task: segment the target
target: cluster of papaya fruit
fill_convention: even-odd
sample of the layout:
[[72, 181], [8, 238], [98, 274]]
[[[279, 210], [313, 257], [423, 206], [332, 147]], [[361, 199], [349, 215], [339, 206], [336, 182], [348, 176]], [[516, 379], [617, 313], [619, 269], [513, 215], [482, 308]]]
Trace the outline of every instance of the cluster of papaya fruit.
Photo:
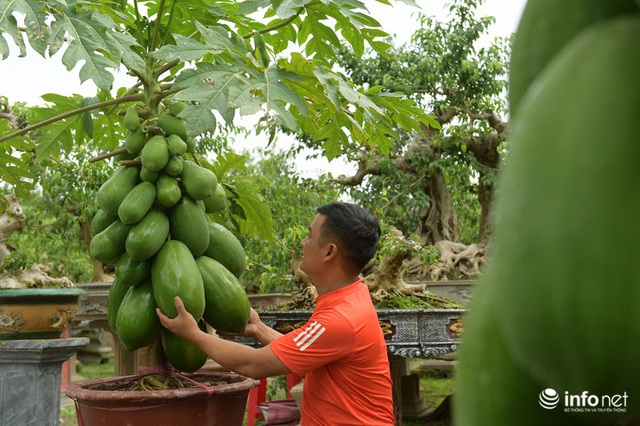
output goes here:
[[640, 285], [638, 272], [640, 192], [633, 188], [640, 180], [638, 135], [640, 131], [640, 3], [636, 0], [528, 0], [515, 36], [510, 65], [511, 150], [500, 176], [495, 202], [494, 235], [491, 258], [474, 292], [458, 358], [454, 420], [458, 426], [617, 425], [640, 425], [640, 383], [632, 373], [640, 356]]
[[128, 108], [124, 116], [124, 125], [127, 130], [126, 150], [129, 157], [138, 159], [120, 167], [99, 189], [96, 199], [100, 208], [92, 220], [90, 251], [93, 258], [115, 266], [115, 278], [108, 297], [108, 322], [128, 352], [147, 345], [160, 337], [163, 350], [169, 362], [179, 371], [194, 372], [206, 362], [207, 355], [194, 345], [177, 337], [161, 326], [155, 311], [157, 306], [169, 317], [177, 316], [173, 298], [180, 295], [187, 309], [206, 331], [206, 323], [219, 332], [238, 333], [243, 332], [249, 317], [250, 306], [247, 295], [239, 279], [246, 269], [245, 252], [240, 242], [230, 230], [212, 220], [208, 215], [226, 208], [226, 193], [214, 172], [186, 158], [186, 153], [193, 153], [194, 141], [186, 136], [184, 120], [176, 116], [185, 105], [174, 102], [167, 112], [156, 118], [142, 120], [134, 107]]

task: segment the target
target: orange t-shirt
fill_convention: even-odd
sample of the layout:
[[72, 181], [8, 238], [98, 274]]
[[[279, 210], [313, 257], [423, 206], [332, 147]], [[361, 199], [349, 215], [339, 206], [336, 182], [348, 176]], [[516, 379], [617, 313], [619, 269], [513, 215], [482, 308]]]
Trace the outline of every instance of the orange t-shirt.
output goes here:
[[352, 425], [383, 426], [394, 425], [392, 394], [392, 384], [386, 346], [377, 315], [372, 303], [367, 286], [359, 280], [347, 286], [318, 297], [313, 314], [304, 326], [271, 342], [270, 346], [277, 357], [296, 375], [305, 376], [302, 405], [302, 426], [330, 425], [335, 426]]

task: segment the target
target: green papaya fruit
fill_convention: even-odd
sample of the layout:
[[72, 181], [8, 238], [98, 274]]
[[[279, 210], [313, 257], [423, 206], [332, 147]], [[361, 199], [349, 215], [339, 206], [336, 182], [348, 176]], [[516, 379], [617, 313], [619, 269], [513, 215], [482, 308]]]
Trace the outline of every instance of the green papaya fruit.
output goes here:
[[[532, 378], [530, 374], [515, 361], [500, 330], [501, 312], [496, 307], [492, 293], [492, 281], [500, 279], [487, 270], [483, 275], [482, 281], [475, 286], [468, 314], [464, 317], [464, 331], [462, 335], [462, 342], [458, 351], [455, 379], [455, 391], [452, 417], [456, 426], [484, 426], [488, 425], [503, 426], [528, 426], [551, 425], [576, 426], [583, 423], [557, 406], [555, 409], [545, 409], [539, 405], [541, 393], [549, 388], [549, 384]], [[558, 389], [555, 396], [562, 398]], [[555, 398], [551, 396], [550, 407]]]
[[516, 31], [510, 57], [509, 96], [510, 116], [514, 117], [517, 112], [521, 100], [529, 87], [538, 75], [561, 49], [572, 39], [581, 32], [593, 24], [618, 16], [638, 12], [638, 7], [635, 0], [611, 0], [607, 1], [593, 0], [528, 0], [525, 7]]
[[208, 219], [207, 224], [209, 239], [209, 244], [203, 254], [214, 259], [222, 264], [237, 277], [240, 278], [246, 270], [246, 257], [244, 249], [242, 245], [232, 232], [223, 226]]
[[129, 131], [126, 138], [126, 148], [129, 153], [134, 154], [139, 154], [143, 147], [146, 141], [146, 135], [142, 127], [139, 127], [135, 130]]
[[[207, 354], [192, 343], [176, 336], [168, 330], [163, 328], [161, 334], [161, 343], [164, 354], [171, 365], [177, 370], [181, 372], [191, 373], [200, 369], [206, 362], [208, 358]], [[207, 332], [206, 323], [202, 320], [197, 323], [203, 332]]]
[[162, 114], [158, 119], [157, 123], [160, 128], [168, 135], [174, 134], [185, 140], [187, 139], [186, 124], [184, 120], [169, 114]]
[[126, 196], [138, 183], [139, 172], [137, 168], [132, 166], [125, 166], [120, 168], [105, 182], [101, 186], [98, 191], [97, 196], [98, 203], [107, 215], [112, 216], [118, 216], [118, 209], [121, 202]]
[[90, 253], [93, 258], [108, 264], [115, 264], [125, 250], [126, 239], [131, 229], [131, 226], [124, 224], [119, 220], [116, 220], [104, 230], [93, 237], [90, 242]]
[[182, 198], [182, 192], [176, 178], [164, 173], [161, 174], [156, 183], [158, 203], [165, 207], [172, 207]]
[[205, 299], [203, 282], [197, 265], [193, 256], [185, 244], [177, 240], [167, 240], [153, 259], [151, 276], [154, 296], [156, 303], [165, 315], [174, 319], [177, 315], [174, 299], [178, 295], [183, 301], [186, 309], [195, 318], [201, 318], [204, 311]]
[[165, 167], [164, 171], [168, 174], [175, 177], [180, 175], [182, 173], [183, 167], [183, 161], [180, 157], [176, 156], [172, 156], [169, 161]]
[[156, 197], [156, 188], [154, 184], [149, 182], [141, 182], [129, 192], [120, 205], [118, 209], [118, 216], [123, 223], [131, 225], [137, 223], [144, 217], [154, 204]]
[[140, 120], [138, 112], [135, 107], [131, 107], [126, 110], [123, 121], [124, 127], [129, 130], [133, 131], [137, 130], [140, 126]]
[[122, 161], [133, 160], [137, 158], [138, 154], [133, 154], [126, 151], [124, 152], [119, 154], [113, 157], [116, 164], [118, 164]]
[[205, 205], [205, 209], [206, 213], [215, 213], [222, 210], [226, 208], [227, 202], [226, 193], [224, 188], [219, 182], [213, 195], [203, 200]]
[[[586, 393], [604, 401], [603, 396], [619, 396], [619, 404], [630, 402], [620, 411], [587, 413], [591, 424], [636, 424], [640, 418], [640, 406], [631, 402], [640, 396], [640, 384], [629, 370], [640, 356], [640, 298], [636, 297], [640, 231], [636, 221], [640, 210], [640, 193], [629, 188], [629, 184], [640, 180], [638, 132], [640, 105], [640, 80], [637, 76], [640, 65], [640, 17], [636, 15], [612, 19], [592, 25], [565, 45], [536, 79], [536, 90], [527, 92], [512, 123], [510, 155], [499, 180], [495, 203], [494, 241], [487, 274], [481, 279], [480, 286], [492, 279], [491, 309], [478, 310], [477, 317], [495, 310], [500, 318], [493, 333], [503, 336], [506, 349], [520, 373], [516, 378], [540, 383], [540, 391], [549, 388], [563, 396]], [[493, 395], [519, 408], [532, 403], [505, 386]], [[486, 360], [494, 342], [470, 345], [476, 357]], [[490, 371], [471, 373], [461, 360], [459, 367], [469, 374], [499, 375], [502, 367], [492, 363]], [[464, 330], [463, 343], [479, 339], [473, 330]], [[541, 412], [533, 418], [540, 424], [566, 424], [545, 422]], [[459, 411], [473, 409], [462, 400]], [[478, 390], [467, 397], [482, 400]], [[605, 126], [601, 125], [604, 112], [608, 112]], [[615, 363], [610, 349], [615, 347]]]
[[171, 155], [176, 156], [180, 156], [185, 154], [187, 150], [187, 143], [181, 138], [177, 134], [172, 134], [167, 137], [167, 142], [169, 151]]
[[169, 220], [165, 214], [161, 211], [152, 209], [136, 224], [132, 227], [126, 240], [126, 251], [132, 259], [140, 261], [148, 259], [158, 252], [169, 235]]
[[183, 197], [171, 210], [169, 215], [172, 239], [178, 240], [184, 243], [189, 249], [194, 257], [200, 256], [206, 250], [209, 243], [209, 234], [207, 224], [208, 219], [205, 213], [196, 203], [196, 202], [188, 197]]
[[119, 307], [124, 297], [128, 290], [129, 286], [123, 284], [116, 278], [111, 284], [108, 295], [107, 300], [107, 318], [108, 324], [114, 332], [117, 332], [116, 323], [117, 315]]
[[187, 152], [190, 153], [194, 153], [196, 149], [196, 144], [194, 139], [193, 138], [189, 138], [185, 140], [187, 148], [186, 149]]
[[174, 102], [169, 105], [169, 110], [170, 114], [174, 116], [178, 116], [180, 112], [182, 112], [188, 105], [187, 103], [183, 102]]
[[152, 172], [157, 172], [163, 169], [169, 161], [169, 153], [166, 139], [160, 135], [155, 135], [148, 140], [142, 149], [140, 155], [142, 166]]
[[147, 259], [139, 261], [132, 259], [126, 251], [124, 252], [118, 260], [115, 267], [115, 273], [118, 280], [123, 286], [135, 286], [149, 279], [151, 274], [151, 261]]
[[187, 194], [192, 198], [196, 200], [203, 200], [213, 195], [215, 192], [217, 185], [217, 178], [214, 172], [198, 165], [192, 161], [186, 160], [183, 163], [183, 170], [181, 176], [182, 184]]
[[145, 182], [155, 183], [158, 179], [160, 175], [161, 172], [157, 171], [151, 171], [146, 168], [147, 167], [142, 166], [140, 169], [140, 179]]
[[220, 263], [206, 256], [200, 256], [195, 260], [203, 280], [205, 299], [205, 306], [203, 317], [208, 324], [216, 330], [223, 333], [240, 333], [244, 332], [250, 313], [250, 303], [247, 295], [242, 285], [235, 276]]
[[103, 209], [98, 209], [91, 222], [90, 227], [90, 231], [91, 237], [93, 237], [104, 230], [111, 224], [119, 218], [116, 216], [110, 216], [105, 213]]
[[136, 286], [129, 287], [119, 307], [116, 320], [116, 327], [118, 338], [127, 351], [131, 352], [144, 346], [148, 345], [158, 338], [162, 327], [156, 312], [156, 306], [150, 280]]

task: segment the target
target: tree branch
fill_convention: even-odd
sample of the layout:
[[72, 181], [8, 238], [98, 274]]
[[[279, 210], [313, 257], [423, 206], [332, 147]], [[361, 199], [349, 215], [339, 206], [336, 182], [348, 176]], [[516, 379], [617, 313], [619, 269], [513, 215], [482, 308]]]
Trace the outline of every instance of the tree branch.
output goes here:
[[334, 179], [333, 178], [333, 182], [348, 186], [356, 186], [362, 183], [365, 176], [372, 174], [380, 174], [380, 166], [378, 162], [367, 161], [367, 159], [360, 159], [358, 169], [355, 175], [348, 177], [342, 175]]

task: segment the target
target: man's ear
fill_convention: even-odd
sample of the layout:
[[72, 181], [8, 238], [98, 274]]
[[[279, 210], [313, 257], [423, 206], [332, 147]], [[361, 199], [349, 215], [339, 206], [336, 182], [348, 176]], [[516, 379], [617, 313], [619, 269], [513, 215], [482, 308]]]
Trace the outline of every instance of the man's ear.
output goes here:
[[329, 260], [337, 256], [338, 250], [338, 246], [334, 243], [329, 243], [327, 247], [324, 260]]

